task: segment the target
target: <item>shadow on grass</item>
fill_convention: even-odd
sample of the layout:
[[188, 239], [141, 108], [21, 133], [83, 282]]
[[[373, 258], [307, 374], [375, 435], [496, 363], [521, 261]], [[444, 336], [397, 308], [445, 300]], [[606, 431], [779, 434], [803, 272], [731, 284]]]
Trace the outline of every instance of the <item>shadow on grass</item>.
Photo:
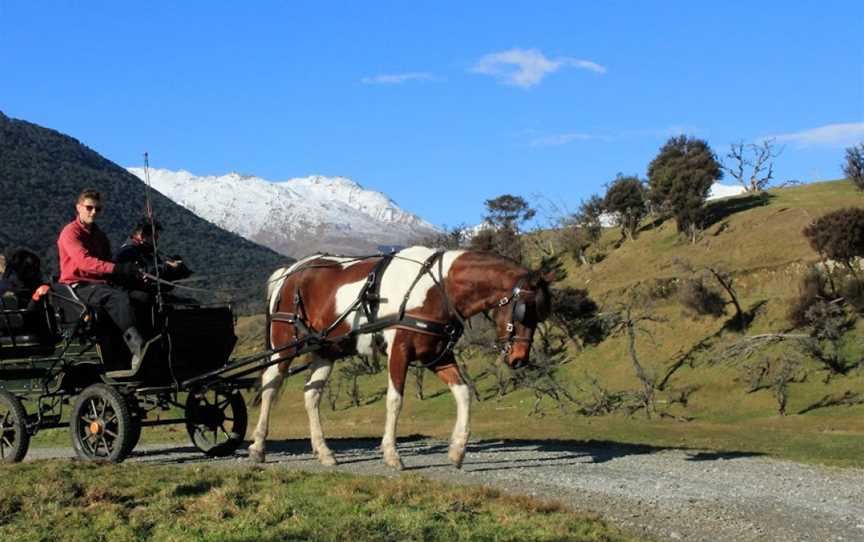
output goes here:
[[721, 221], [734, 214], [758, 207], [767, 205], [774, 196], [765, 191], [753, 194], [746, 194], [722, 199], [709, 202], [706, 208], [706, 212], [704, 228], [706, 229], [712, 225]]

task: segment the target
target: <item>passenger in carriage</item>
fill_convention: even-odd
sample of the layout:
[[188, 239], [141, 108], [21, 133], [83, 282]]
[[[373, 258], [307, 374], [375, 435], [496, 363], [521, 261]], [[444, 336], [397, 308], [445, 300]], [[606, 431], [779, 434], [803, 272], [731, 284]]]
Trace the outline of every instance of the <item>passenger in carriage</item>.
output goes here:
[[[22, 324], [27, 333], [39, 336], [46, 336], [48, 332], [44, 317], [44, 305], [41, 298], [48, 290], [48, 286], [42, 283], [42, 263], [37, 255], [27, 249], [21, 248], [9, 253], [9, 257], [5, 259], [6, 265], [0, 278], [0, 309], [24, 310]], [[4, 319], [0, 324], [0, 329], [5, 324], [9, 325], [9, 321]]]
[[[158, 221], [145, 217], [138, 222], [129, 238], [122, 246], [116, 257], [117, 263], [131, 262], [137, 264], [139, 268], [149, 275], [156, 276], [165, 281], [175, 281], [189, 277], [192, 273], [178, 255], [166, 259], [157, 255], [154, 261], [154, 248], [158, 242], [162, 226]], [[138, 276], [135, 280], [123, 285], [132, 290], [130, 294], [134, 300], [152, 303], [157, 289], [154, 281], [148, 279], [143, 276]], [[173, 286], [162, 284], [161, 288], [163, 292], [170, 291]]]
[[15, 294], [21, 301], [27, 302], [42, 283], [41, 262], [36, 254], [26, 249], [17, 249], [9, 254], [5, 268], [0, 279], [0, 295], [11, 293]]
[[60, 265], [60, 283], [69, 285], [83, 304], [95, 309], [102, 308], [122, 332], [124, 340], [132, 354], [132, 370], [136, 372], [146, 354], [147, 344], [137, 328], [128, 293], [116, 285], [123, 282], [136, 280], [140, 275], [140, 270], [135, 262], [116, 263], [111, 260], [111, 250], [108, 238], [95, 222], [103, 207], [101, 194], [95, 189], [87, 188], [81, 192], [76, 202], [76, 217], [64, 227], [57, 241]]

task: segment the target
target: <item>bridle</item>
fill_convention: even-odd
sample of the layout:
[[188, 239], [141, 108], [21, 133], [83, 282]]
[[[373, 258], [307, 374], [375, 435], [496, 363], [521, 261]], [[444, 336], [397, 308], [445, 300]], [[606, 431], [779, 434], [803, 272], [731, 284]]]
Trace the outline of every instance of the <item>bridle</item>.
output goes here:
[[497, 337], [496, 344], [500, 345], [499, 348], [502, 355], [508, 355], [512, 352], [513, 347], [516, 342], [522, 342], [531, 343], [533, 339], [529, 336], [521, 336], [516, 334], [515, 324], [524, 320], [527, 309], [526, 302], [523, 296], [525, 294], [532, 294], [536, 295], [536, 291], [525, 289], [521, 286], [528, 280], [528, 275], [520, 278], [511, 290], [510, 295], [502, 297], [496, 304], [497, 309], [511, 304], [510, 318], [506, 326], [506, 335]]

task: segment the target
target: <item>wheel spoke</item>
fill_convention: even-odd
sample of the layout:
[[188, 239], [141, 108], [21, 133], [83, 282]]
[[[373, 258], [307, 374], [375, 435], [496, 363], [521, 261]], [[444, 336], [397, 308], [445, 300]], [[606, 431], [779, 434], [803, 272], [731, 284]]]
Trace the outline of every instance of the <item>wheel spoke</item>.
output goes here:
[[104, 445], [105, 449], [105, 456], [110, 455], [111, 451], [111, 449], [107, 441], [104, 436], [101, 436], [100, 439], [101, 443]]
[[104, 431], [106, 435], [107, 435], [115, 439], [118, 437], [117, 433], [114, 432], [106, 428]]
[[92, 399], [88, 402], [90, 407], [92, 415], [90, 419], [95, 419], [99, 417], [96, 407], [95, 400]]
[[100, 405], [101, 409], [100, 412], [99, 417], [104, 419], [107, 407], [108, 407], [108, 402], [104, 400], [102, 400]]
[[232, 439], [232, 435], [227, 431], [223, 425], [218, 426], [225, 435], [228, 440]]

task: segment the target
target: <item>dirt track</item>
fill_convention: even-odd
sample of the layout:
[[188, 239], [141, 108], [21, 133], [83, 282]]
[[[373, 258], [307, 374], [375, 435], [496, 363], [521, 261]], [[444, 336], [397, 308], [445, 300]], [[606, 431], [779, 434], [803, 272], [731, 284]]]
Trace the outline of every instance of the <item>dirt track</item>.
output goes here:
[[[864, 541], [864, 470], [815, 467], [744, 454], [730, 455], [635, 446], [575, 443], [563, 441], [472, 441], [462, 471], [454, 469], [446, 459], [447, 443], [421, 438], [400, 439], [399, 447], [407, 472], [452, 482], [493, 486], [512, 492], [559, 500], [578, 510], [594, 512], [631, 532], [667, 540], [730, 541], [770, 540], [785, 541]], [[401, 475], [383, 466], [376, 441], [369, 439], [330, 439], [330, 444], [341, 464], [335, 469], [358, 474]], [[144, 447], [129, 460], [141, 462], [191, 464], [210, 462], [227, 467], [248, 467], [243, 448], [232, 459], [208, 460], [190, 446]], [[309, 453], [308, 441], [270, 442], [265, 468], [291, 468], [318, 471], [326, 470]], [[27, 458], [70, 457], [71, 449], [32, 449]]]

